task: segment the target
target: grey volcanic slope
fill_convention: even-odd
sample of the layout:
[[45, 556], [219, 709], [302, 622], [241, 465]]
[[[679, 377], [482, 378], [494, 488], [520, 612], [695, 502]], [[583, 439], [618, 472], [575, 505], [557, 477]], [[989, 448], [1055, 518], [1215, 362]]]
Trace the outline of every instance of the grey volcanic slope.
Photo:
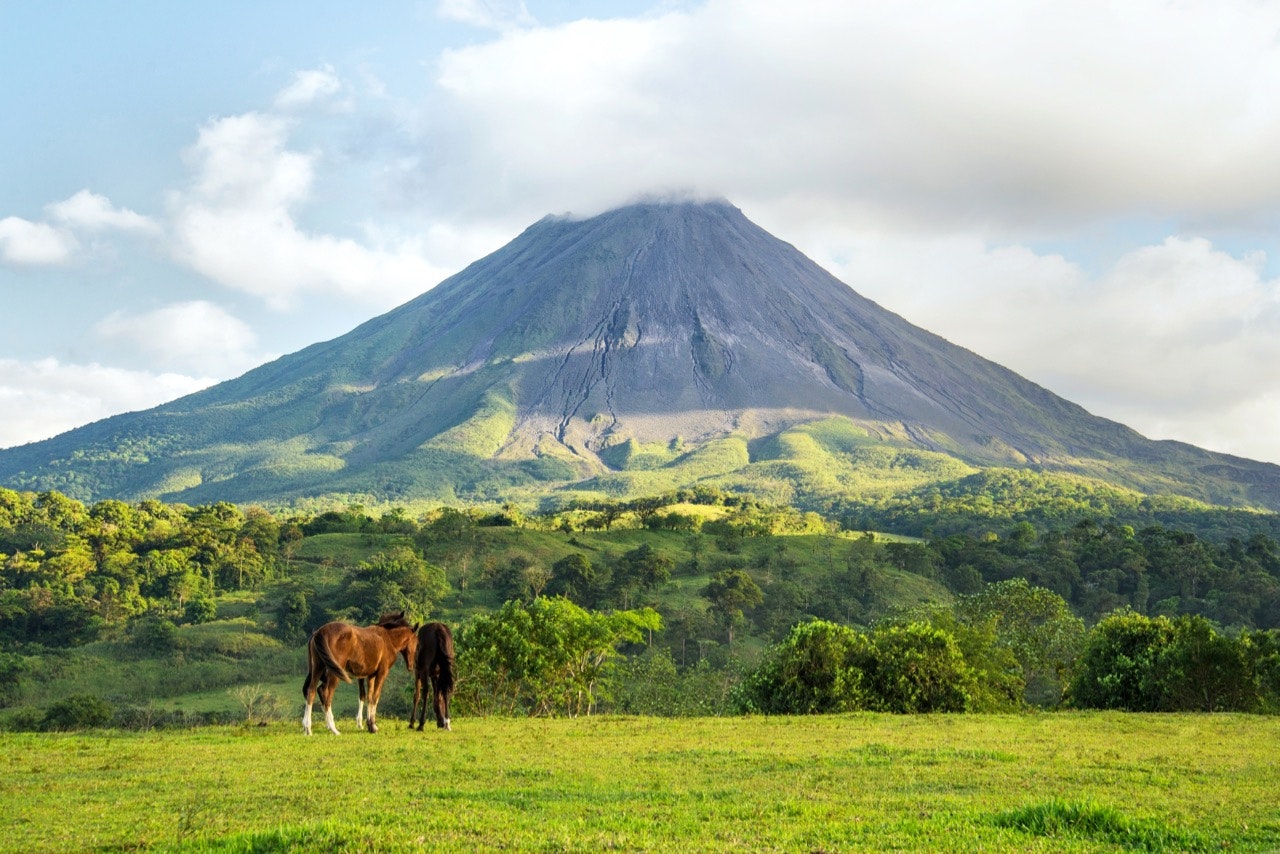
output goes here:
[[478, 464], [500, 460], [520, 466], [525, 480], [573, 481], [605, 470], [599, 452], [623, 440], [700, 442], [734, 433], [754, 438], [824, 415], [843, 414], [879, 434], [982, 464], [1027, 465], [1110, 474], [1119, 482], [1220, 501], [1280, 507], [1280, 468], [1165, 442], [1151, 442], [877, 306], [724, 203], [631, 205], [587, 220], [547, 217], [497, 251], [412, 301], [333, 340], [306, 348], [211, 389], [144, 412], [118, 416], [24, 447], [0, 451], [0, 483], [26, 488], [57, 488], [82, 498], [161, 496], [174, 500], [271, 500], [339, 492], [411, 498], [432, 480], [475, 481]]

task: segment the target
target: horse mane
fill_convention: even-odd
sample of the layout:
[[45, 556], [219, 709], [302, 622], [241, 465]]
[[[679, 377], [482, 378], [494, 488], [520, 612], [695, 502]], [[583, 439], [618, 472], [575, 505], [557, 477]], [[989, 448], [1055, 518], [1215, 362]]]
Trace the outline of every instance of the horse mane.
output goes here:
[[376, 625], [386, 629], [399, 628], [403, 627], [412, 628], [412, 625], [405, 616], [404, 610], [398, 612], [383, 614], [378, 620]]

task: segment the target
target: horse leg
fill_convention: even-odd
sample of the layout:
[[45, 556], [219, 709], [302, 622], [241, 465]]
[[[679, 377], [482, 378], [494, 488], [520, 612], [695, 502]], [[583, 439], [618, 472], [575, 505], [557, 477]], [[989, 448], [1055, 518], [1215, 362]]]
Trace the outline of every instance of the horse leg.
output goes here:
[[314, 638], [308, 643], [308, 672], [304, 681], [303, 692], [305, 706], [302, 721], [304, 732], [309, 737], [312, 733], [312, 710], [318, 689], [321, 687], [325, 672], [324, 668], [317, 659], [314, 647]]
[[333, 716], [332, 706], [333, 698], [338, 682], [338, 676], [325, 672], [320, 689], [320, 699], [325, 712], [325, 720], [327, 728], [335, 735], [340, 735]]
[[382, 686], [382, 680], [376, 675], [368, 677], [368, 699], [367, 728], [370, 733], [377, 733], [376, 718], [376, 709]]
[[308, 736], [312, 735], [312, 709], [316, 694], [316, 687], [311, 673], [309, 673], [304, 683], [303, 691], [305, 706], [302, 721], [304, 732]]
[[365, 710], [367, 695], [367, 685], [365, 677], [357, 679], [359, 697], [358, 701], [356, 717], [356, 725], [357, 729], [364, 729]]
[[432, 683], [435, 717], [436, 717], [437, 727], [446, 730], [451, 730], [448, 709], [448, 698], [442, 690], [438, 678], [433, 678]]
[[[425, 717], [425, 693], [423, 680], [415, 673], [414, 682], [414, 694], [409, 721], [409, 728], [413, 730], [416, 718], [419, 720], [418, 729], [422, 730], [422, 723], [420, 719]], [[422, 703], [422, 713], [419, 717], [419, 704]]]

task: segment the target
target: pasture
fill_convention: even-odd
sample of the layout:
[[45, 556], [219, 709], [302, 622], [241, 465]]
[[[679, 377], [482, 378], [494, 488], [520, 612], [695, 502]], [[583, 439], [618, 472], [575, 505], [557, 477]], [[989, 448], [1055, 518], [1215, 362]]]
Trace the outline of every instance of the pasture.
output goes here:
[[760, 717], [680, 719], [604, 717], [561, 719], [454, 718], [454, 732], [408, 730], [405, 722], [387, 717], [377, 735], [357, 732], [351, 719], [338, 720], [344, 736], [303, 736], [298, 719], [262, 727], [210, 727], [184, 731], [0, 734], [0, 760], [7, 769], [0, 791], [3, 850], [415, 851], [419, 850], [648, 851], [1269, 851], [1280, 847], [1280, 718], [1260, 716], [1055, 713], [1018, 715]]

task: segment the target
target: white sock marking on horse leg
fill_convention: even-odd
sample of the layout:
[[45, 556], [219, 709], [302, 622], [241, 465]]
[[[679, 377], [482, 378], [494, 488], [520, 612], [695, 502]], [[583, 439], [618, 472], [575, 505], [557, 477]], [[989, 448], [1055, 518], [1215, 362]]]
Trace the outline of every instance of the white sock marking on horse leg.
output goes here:
[[325, 719], [328, 729], [335, 735], [340, 735], [333, 717], [332, 706], [326, 709]]
[[312, 735], [312, 704], [307, 702], [302, 721], [303, 728], [306, 735]]
[[357, 729], [360, 729], [364, 727], [365, 708], [365, 704], [363, 700], [358, 700], [356, 722]]

